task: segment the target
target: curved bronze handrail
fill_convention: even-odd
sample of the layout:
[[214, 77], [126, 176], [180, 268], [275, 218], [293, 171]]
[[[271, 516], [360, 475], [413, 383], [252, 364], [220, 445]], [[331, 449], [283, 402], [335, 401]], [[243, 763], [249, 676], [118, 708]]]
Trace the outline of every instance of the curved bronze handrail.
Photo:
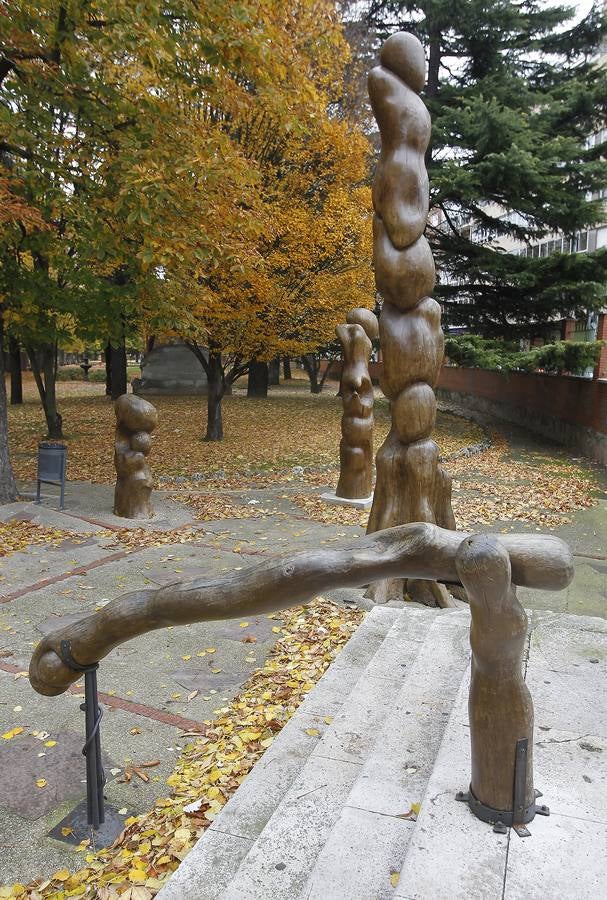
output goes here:
[[[121, 595], [99, 611], [46, 636], [37, 646], [30, 662], [30, 682], [37, 692], [50, 696], [60, 694], [81, 676], [71, 668], [61, 647], [62, 640], [78, 665], [88, 665], [99, 661], [117, 646], [137, 636], [163, 627], [267, 613], [300, 604], [329, 589], [358, 586], [389, 577], [408, 577], [455, 582], [459, 580], [455, 562], [459, 546], [469, 535], [440, 528], [428, 523], [413, 523], [374, 533], [359, 541], [354, 547], [328, 550], [308, 550], [279, 557], [268, 557], [244, 571], [209, 579], [195, 579]], [[510, 557], [513, 583], [530, 587], [557, 590], [567, 587], [573, 575], [571, 554], [567, 545], [554, 536], [512, 534], [498, 536]]]

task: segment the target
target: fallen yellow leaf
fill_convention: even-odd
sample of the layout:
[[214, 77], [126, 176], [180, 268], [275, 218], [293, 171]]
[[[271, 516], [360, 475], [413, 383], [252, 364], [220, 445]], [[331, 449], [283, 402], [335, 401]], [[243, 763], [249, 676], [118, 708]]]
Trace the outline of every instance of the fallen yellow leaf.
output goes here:
[[65, 868], [60, 870], [53, 874], [52, 880], [61, 881], [65, 881], [69, 879], [70, 875], [69, 869]]

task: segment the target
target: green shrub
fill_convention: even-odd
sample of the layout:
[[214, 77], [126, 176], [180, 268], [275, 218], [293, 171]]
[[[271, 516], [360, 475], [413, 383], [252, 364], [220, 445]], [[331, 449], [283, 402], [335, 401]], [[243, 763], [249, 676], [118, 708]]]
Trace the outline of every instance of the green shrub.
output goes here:
[[63, 366], [58, 368], [57, 373], [57, 381], [71, 381], [84, 380], [84, 371], [78, 366]]
[[447, 337], [445, 341], [445, 353], [453, 363], [460, 366], [509, 371], [517, 370], [534, 371], [541, 369], [547, 372], [567, 372], [580, 375], [586, 370], [596, 364], [604, 342], [598, 341], [587, 342], [567, 341], [560, 341], [524, 352], [518, 350], [516, 343], [496, 340], [489, 340], [476, 335], [464, 335], [453, 337]]

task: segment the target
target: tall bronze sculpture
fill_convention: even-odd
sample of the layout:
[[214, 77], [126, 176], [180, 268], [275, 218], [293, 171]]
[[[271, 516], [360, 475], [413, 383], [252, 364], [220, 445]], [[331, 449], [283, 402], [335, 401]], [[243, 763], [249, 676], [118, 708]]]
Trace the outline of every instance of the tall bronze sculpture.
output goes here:
[[140, 397], [132, 394], [124, 394], [115, 401], [116, 426], [114, 462], [117, 474], [114, 499], [114, 513], [118, 516], [134, 519], [147, 519], [154, 515], [150, 497], [153, 483], [147, 460], [151, 447], [151, 434], [157, 425], [158, 419], [157, 411], [152, 404]]
[[[439, 449], [431, 437], [436, 415], [435, 389], [443, 357], [443, 335], [440, 324], [440, 305], [430, 297], [436, 280], [432, 253], [424, 234], [429, 206], [429, 188], [424, 156], [430, 137], [431, 126], [429, 114], [419, 95], [425, 82], [425, 59], [421, 44], [412, 34], [398, 33], [385, 40], [380, 53], [380, 65], [369, 73], [369, 94], [381, 136], [381, 152], [373, 187], [374, 220], [373, 225], [375, 279], [384, 302], [380, 318], [380, 339], [383, 361], [382, 390], [392, 403], [392, 427], [376, 458], [376, 486], [368, 526], [368, 533], [408, 522], [432, 522], [446, 528], [456, 528], [451, 503], [451, 479], [439, 465]], [[428, 590], [439, 605], [450, 605], [447, 592], [441, 585], [425, 585], [409, 582], [405, 588], [412, 599], [428, 600]], [[375, 590], [376, 603], [402, 595], [403, 584], [391, 582]]]
[[338, 325], [336, 329], [337, 336], [342, 346], [344, 363], [341, 380], [343, 411], [341, 423], [342, 437], [340, 443], [340, 474], [336, 492], [337, 497], [349, 499], [365, 499], [371, 497], [372, 487], [373, 432], [374, 421], [373, 414], [374, 395], [368, 365], [372, 347], [371, 341], [379, 336], [377, 317], [369, 309], [355, 308], [348, 313], [345, 325]]

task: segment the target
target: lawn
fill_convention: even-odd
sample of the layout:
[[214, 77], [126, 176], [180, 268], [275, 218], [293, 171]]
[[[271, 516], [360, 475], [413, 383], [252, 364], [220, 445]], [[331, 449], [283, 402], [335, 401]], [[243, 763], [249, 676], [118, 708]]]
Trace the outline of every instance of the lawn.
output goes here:
[[[224, 399], [224, 441], [217, 443], [205, 443], [206, 406], [205, 397], [150, 397], [159, 412], [159, 425], [154, 437], [150, 465], [155, 476], [191, 476], [197, 472], [210, 479], [219, 472], [224, 488], [232, 483], [282, 480], [288, 476], [293, 465], [315, 470], [337, 467], [339, 456], [341, 401], [335, 395], [336, 385], [330, 382], [322, 395], [311, 395], [300, 380], [272, 390], [268, 399], [247, 399], [243, 387]], [[105, 483], [114, 483], [113, 438], [115, 421], [112, 402], [104, 395], [104, 385], [79, 382], [60, 382], [57, 386], [68, 452], [68, 479]], [[9, 408], [9, 429], [12, 460], [17, 477], [26, 480], [35, 479], [37, 443], [45, 437], [44, 417], [32, 383], [27, 378], [24, 405]], [[447, 413], [439, 413], [434, 437], [445, 457], [467, 444], [483, 440], [483, 431], [472, 423]], [[375, 406], [375, 447], [379, 447], [388, 432], [390, 422], [388, 402], [380, 397]]]

